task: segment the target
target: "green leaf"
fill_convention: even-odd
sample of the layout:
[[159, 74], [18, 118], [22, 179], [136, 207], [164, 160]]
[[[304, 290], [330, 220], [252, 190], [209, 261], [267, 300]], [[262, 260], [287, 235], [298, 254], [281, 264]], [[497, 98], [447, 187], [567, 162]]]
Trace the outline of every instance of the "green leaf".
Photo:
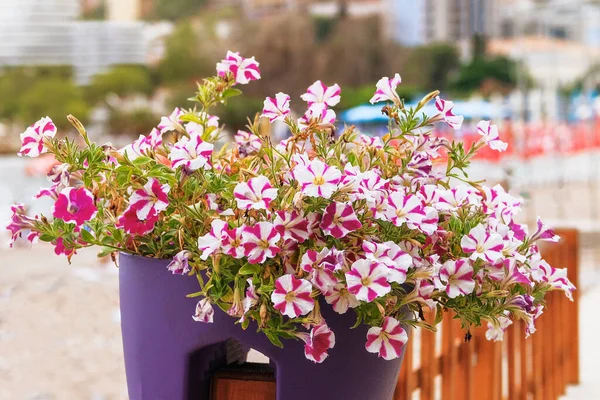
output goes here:
[[251, 264], [247, 263], [243, 266], [242, 266], [238, 272], [238, 274], [243, 275], [252, 275], [261, 271], [261, 266], [257, 264]]
[[222, 98], [225, 99], [238, 96], [242, 94], [242, 91], [238, 89], [232, 88], [225, 90], [222, 95]]
[[276, 346], [276, 347], [283, 348], [283, 344], [279, 338], [277, 333], [270, 331], [264, 331], [266, 336], [270, 340], [272, 344]]
[[53, 235], [49, 234], [43, 234], [38, 238], [42, 241], [46, 242], [50, 242], [54, 240], [56, 238]]
[[140, 156], [133, 161], [133, 164], [137, 166], [141, 166], [149, 163], [153, 161], [151, 158], [143, 156]]
[[97, 257], [100, 258], [104, 257], [116, 251], [114, 248], [103, 246], [102, 248], [101, 246], [101, 251], [98, 253]]
[[80, 231], [80, 235], [84, 242], [85, 241], [87, 243], [94, 243], [95, 241], [95, 239], [91, 232], [84, 228]]

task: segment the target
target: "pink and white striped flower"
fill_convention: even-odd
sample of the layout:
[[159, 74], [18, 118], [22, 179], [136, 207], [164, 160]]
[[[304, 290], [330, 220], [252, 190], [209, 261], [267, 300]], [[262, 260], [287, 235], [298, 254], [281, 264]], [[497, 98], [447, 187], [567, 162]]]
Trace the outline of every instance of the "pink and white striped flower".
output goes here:
[[134, 161], [136, 159], [145, 155], [145, 153], [149, 148], [146, 136], [140, 135], [135, 141], [119, 150], [119, 153], [127, 157], [130, 161]]
[[277, 120], [284, 120], [286, 116], [290, 114], [290, 96], [284, 93], [280, 92], [275, 95], [274, 98], [267, 97], [264, 101], [264, 106], [262, 116], [268, 118], [271, 123]]
[[433, 205], [435, 208], [441, 211], [454, 211], [461, 207], [465, 206], [471, 202], [470, 198], [471, 192], [465, 186], [461, 185], [447, 190], [439, 189], [438, 191], [439, 201]]
[[274, 221], [275, 227], [284, 240], [293, 240], [301, 243], [308, 239], [310, 235], [308, 227], [308, 220], [295, 210], [289, 211], [285, 210], [277, 211], [277, 215]]
[[325, 104], [316, 103], [309, 107], [307, 111], [298, 121], [298, 125], [301, 130], [303, 130], [312, 123], [315, 123], [325, 125], [331, 125], [335, 124], [337, 118], [336, 114], [333, 110], [328, 108]]
[[230, 74], [234, 79], [236, 84], [247, 84], [251, 81], [261, 79], [260, 75], [259, 64], [254, 57], [248, 58], [244, 58], [237, 52], [227, 51], [226, 58], [217, 64], [217, 72], [220, 77], [224, 77]]
[[31, 157], [36, 157], [47, 152], [49, 150], [44, 146], [44, 141], [51, 139], [56, 135], [57, 129], [52, 120], [48, 117], [44, 117], [26, 129], [26, 131], [20, 135], [22, 145], [18, 155], [20, 156], [25, 155]]
[[185, 124], [185, 129], [187, 133], [188, 133], [190, 137], [198, 136], [202, 136], [204, 133], [204, 126], [199, 123], [192, 121]]
[[345, 284], [341, 283], [337, 283], [335, 286], [331, 287], [329, 293], [326, 294], [325, 297], [326, 302], [331, 305], [334, 311], [340, 314], [345, 314], [349, 308], [354, 308], [360, 305], [360, 303], [357, 298], [353, 294], [349, 292]]
[[304, 334], [300, 337], [305, 343], [304, 350], [306, 358], [316, 363], [322, 363], [328, 356], [327, 351], [335, 346], [335, 333], [324, 323], [312, 328], [309, 335]]
[[92, 193], [88, 190], [84, 188], [76, 189], [72, 187], [67, 187], [61, 191], [53, 207], [53, 215], [55, 218], [59, 218], [66, 222], [75, 222], [77, 226], [82, 225], [96, 216], [97, 210]]
[[235, 187], [233, 192], [238, 208], [246, 210], [255, 209], [268, 209], [271, 203], [277, 196], [278, 188], [273, 188], [268, 178], [264, 175], [260, 175], [245, 182], [239, 182]]
[[410, 194], [406, 194], [400, 191], [397, 191], [390, 194], [388, 198], [388, 204], [389, 206], [385, 213], [387, 220], [398, 226], [403, 226], [401, 225], [407, 222], [419, 225], [426, 216], [421, 199], [416, 195]]
[[350, 203], [332, 202], [325, 210], [321, 224], [321, 228], [326, 235], [329, 235], [339, 239], [345, 236], [349, 233], [357, 230], [361, 228], [362, 224], [358, 219], [351, 204]]
[[570, 281], [567, 276], [567, 268], [558, 269], [551, 266], [544, 260], [540, 260], [539, 262], [531, 263], [531, 276], [535, 281], [548, 283], [552, 288], [564, 291], [566, 296], [572, 301], [573, 301], [572, 293], [576, 288]]
[[167, 265], [167, 270], [173, 273], [173, 274], [182, 275], [186, 274], [190, 271], [189, 260], [192, 255], [191, 251], [183, 250], [174, 256], [173, 260]]
[[508, 144], [500, 140], [497, 126], [490, 123], [490, 121], [482, 120], [477, 125], [477, 131], [482, 137], [485, 142], [491, 149], [500, 152], [507, 150]]
[[301, 260], [300, 265], [303, 270], [311, 275], [310, 279], [314, 286], [324, 293], [328, 293], [331, 287], [335, 286], [338, 282], [334, 274], [336, 266], [334, 263], [326, 262], [325, 259], [331, 252], [330, 248], [324, 247], [320, 252], [310, 249], [304, 254]]
[[307, 102], [310, 107], [314, 104], [324, 104], [329, 107], [333, 107], [340, 102], [341, 87], [337, 84], [333, 84], [335, 85], [329, 87], [327, 86], [319, 80], [317, 80], [308, 88], [306, 93], [301, 96], [302, 100]]
[[451, 128], [456, 129], [460, 129], [463, 122], [464, 118], [463, 116], [458, 116], [454, 115], [453, 111], [454, 103], [451, 101], [446, 101], [442, 99], [438, 96], [436, 99], [435, 105], [440, 114], [439, 115]]
[[209, 299], [205, 298], [198, 302], [196, 306], [195, 315], [192, 317], [196, 322], [213, 323], [214, 310]]
[[385, 317], [383, 321], [382, 327], [371, 327], [367, 333], [367, 340], [365, 348], [369, 352], [378, 354], [382, 358], [386, 360], [390, 360], [401, 357], [404, 346], [408, 340], [408, 336], [398, 320], [392, 317]]
[[153, 128], [151, 132], [145, 138], [145, 143], [150, 149], [155, 150], [162, 146], [163, 142], [162, 133], [159, 129], [155, 128]]
[[[248, 278], [247, 281], [248, 285], [249, 285], [245, 292], [245, 296], [242, 302], [244, 315], [253, 307], [258, 303], [259, 298], [256, 292], [256, 289], [252, 278]], [[244, 318], [242, 317], [242, 323]]]
[[242, 230], [242, 237], [245, 255], [248, 259], [248, 262], [252, 264], [258, 264], [262, 263], [268, 258], [274, 257], [280, 250], [277, 244], [281, 237], [272, 223], [266, 222], [260, 222], [253, 226], [244, 226]]
[[146, 220], [149, 214], [157, 214], [167, 208], [169, 203], [168, 194], [170, 190], [170, 186], [167, 184], [162, 184], [155, 178], [149, 178], [147, 182], [142, 189], [138, 189], [130, 196], [129, 201], [130, 206], [135, 207], [139, 220]]
[[203, 236], [198, 238], [198, 247], [202, 254], [200, 258], [203, 260], [207, 260], [210, 255], [214, 253], [221, 248], [223, 242], [227, 233], [227, 224], [225, 221], [218, 219], [214, 219], [211, 223], [211, 228], [209, 232]]
[[161, 117], [161, 120], [157, 127], [161, 134], [171, 131], [176, 130], [181, 127], [181, 118], [184, 113], [180, 108], [176, 107], [170, 115]]
[[39, 235], [39, 233], [33, 230], [36, 219], [26, 216], [26, 207], [22, 204], [15, 204], [10, 206], [12, 214], [11, 218], [5, 228], [11, 232], [11, 239], [9, 243], [10, 247], [11, 247], [17, 239], [21, 236], [24, 231], [30, 231], [26, 239], [33, 243]]
[[314, 159], [307, 165], [297, 165], [293, 170], [293, 176], [300, 184], [302, 193], [307, 196], [314, 197], [319, 197], [330, 198], [333, 193], [338, 189], [338, 185], [341, 179], [341, 173], [339, 169], [330, 166], [318, 159]]
[[474, 271], [468, 259], [460, 259], [458, 260], [449, 260], [445, 262], [439, 272], [439, 278], [446, 292], [450, 298], [455, 298], [461, 295], [467, 295], [473, 292], [475, 285], [473, 278]]
[[481, 224], [471, 229], [471, 231], [461, 239], [461, 244], [462, 248], [465, 253], [470, 253], [470, 259], [475, 260], [480, 259], [492, 263], [494, 263], [502, 257], [502, 251], [504, 247], [503, 239], [498, 233], [492, 232], [487, 229]]
[[505, 315], [498, 317], [494, 323], [490, 322], [487, 323], [486, 339], [490, 341], [503, 341], [504, 337], [504, 333], [509, 326], [513, 323], [509, 317], [509, 312], [505, 310]]
[[538, 215], [537, 222], [537, 229], [535, 233], [530, 237], [530, 242], [534, 242], [538, 240], [550, 241], [551, 242], [557, 242], [560, 240], [560, 236], [556, 235], [553, 229], [550, 228], [545, 225]]
[[375, 298], [383, 296], [391, 291], [391, 287], [387, 281], [388, 273], [388, 268], [383, 264], [370, 259], [359, 259], [352, 264], [350, 271], [345, 273], [348, 289], [350, 293], [355, 295], [358, 300], [369, 302], [373, 301]]
[[235, 141], [238, 146], [240, 154], [245, 155], [249, 155], [257, 153], [262, 147], [262, 142], [260, 138], [256, 135], [252, 133], [241, 130], [238, 130], [234, 137]]
[[362, 245], [366, 258], [383, 264], [388, 267], [388, 281], [401, 284], [405, 282], [408, 268], [412, 266], [413, 261], [411, 256], [405, 252], [395, 243], [391, 241], [383, 243], [376, 243], [368, 241], [364, 241]]
[[242, 235], [243, 231], [242, 228], [236, 228], [232, 229], [226, 229], [226, 236], [223, 236], [221, 248], [222, 252], [231, 256], [238, 259], [245, 257], [245, 249], [242, 243]]
[[383, 148], [383, 143], [380, 137], [376, 136], [369, 136], [364, 134], [360, 134], [357, 139], [358, 143], [359, 143], [364, 146], [368, 147], [372, 147], [380, 149]]
[[174, 145], [169, 156], [173, 168], [182, 167], [186, 168], [192, 172], [201, 168], [210, 169], [210, 161], [214, 146], [212, 143], [204, 142], [200, 136], [192, 136], [191, 138], [183, 137]]
[[401, 77], [397, 72], [391, 80], [389, 77], [384, 77], [379, 80], [376, 85], [377, 90], [374, 95], [370, 100], [370, 103], [373, 104], [384, 101], [391, 101], [398, 105], [400, 104], [400, 99], [396, 91], [397, 87], [401, 82]]
[[155, 225], [158, 220], [158, 214], [149, 214], [146, 219], [141, 220], [137, 215], [137, 210], [135, 207], [129, 206], [119, 218], [118, 220], [117, 227], [123, 228], [127, 233], [137, 235], [143, 235], [148, 233], [153, 230]]
[[295, 318], [301, 315], [305, 315], [314, 309], [314, 300], [311, 296], [312, 286], [309, 282], [303, 279], [298, 279], [290, 274], [286, 274], [277, 279], [275, 283], [275, 289], [271, 295], [271, 300], [275, 309], [279, 310], [282, 314], [291, 318]]

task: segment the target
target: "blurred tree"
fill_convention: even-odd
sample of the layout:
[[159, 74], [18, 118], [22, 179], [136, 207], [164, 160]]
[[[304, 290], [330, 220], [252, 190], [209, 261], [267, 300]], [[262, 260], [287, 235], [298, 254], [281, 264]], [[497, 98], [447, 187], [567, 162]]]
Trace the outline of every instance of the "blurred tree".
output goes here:
[[216, 113], [219, 117], [221, 123], [226, 125], [227, 129], [232, 132], [235, 132], [240, 129], [245, 130], [248, 123], [247, 119], [250, 118], [252, 120], [256, 114], [262, 112], [264, 99], [253, 98], [249, 97], [237, 97], [229, 100], [226, 106], [222, 106], [218, 108]]
[[461, 67], [457, 77], [452, 83], [452, 90], [462, 94], [467, 94], [481, 89], [485, 86], [488, 92], [490, 87], [494, 87], [496, 91], [506, 91], [515, 87], [517, 83], [517, 65], [515, 61], [505, 57], [500, 56], [491, 58], [477, 58], [468, 64]]
[[85, 123], [90, 109], [83, 96], [82, 90], [71, 81], [56, 77], [40, 79], [28, 90], [22, 94], [18, 101], [18, 110], [17, 115], [20, 120], [26, 124], [31, 124], [43, 116], [50, 116], [59, 128], [69, 127], [70, 125], [66, 118], [67, 114], [72, 114]]
[[197, 13], [202, 7], [205, 4], [206, 0], [153, 0], [153, 10], [150, 14], [151, 19], [159, 19], [176, 20], [188, 17]]
[[158, 72], [161, 82], [170, 85], [182, 82], [198, 80], [203, 77], [210, 75], [214, 73], [214, 65], [209, 60], [201, 58], [200, 46], [200, 42], [190, 22], [185, 21], [177, 25], [173, 33], [166, 41], [166, 50], [165, 55], [158, 67]]
[[105, 99], [108, 94], [115, 94], [119, 96], [125, 96], [137, 94], [147, 95], [148, 96], [152, 94], [154, 90], [152, 79], [150, 72], [146, 67], [135, 65], [124, 65], [114, 67], [108, 72], [94, 76], [91, 82], [85, 90], [86, 97], [91, 104], [95, 104]]
[[150, 109], [140, 108], [129, 111], [126, 111], [111, 109], [107, 123], [109, 131], [113, 133], [133, 135], [137, 138], [140, 134], [147, 135], [155, 126], [160, 117], [156, 116]]
[[458, 72], [460, 65], [460, 61], [458, 51], [454, 46], [443, 43], [434, 43], [429, 45], [417, 47], [412, 50], [409, 55], [404, 69], [402, 75], [404, 82], [415, 85], [421, 88], [425, 91], [441, 90], [442, 91], [447, 89], [452, 76]]

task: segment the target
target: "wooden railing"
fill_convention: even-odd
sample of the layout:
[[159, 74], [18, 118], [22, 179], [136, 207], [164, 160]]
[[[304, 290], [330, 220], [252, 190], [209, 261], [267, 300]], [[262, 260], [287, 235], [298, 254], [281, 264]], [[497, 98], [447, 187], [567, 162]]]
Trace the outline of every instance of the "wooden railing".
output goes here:
[[[553, 400], [564, 394], [568, 384], [577, 384], [579, 379], [578, 326], [578, 295], [577, 290], [574, 295], [575, 301], [571, 302], [560, 292], [552, 292], [547, 295], [547, 306], [544, 313], [537, 321], [535, 334], [525, 340], [525, 325], [517, 320], [506, 330], [504, 342], [491, 342], [485, 339], [485, 326], [474, 330], [473, 336], [469, 342], [465, 342], [465, 334], [459, 322], [446, 315], [438, 332], [434, 333], [423, 330], [416, 331], [409, 342], [393, 400], [409, 400], [419, 390], [421, 400], [441, 399], [446, 400], [504, 400], [525, 400], [531, 398], [535, 400]], [[576, 230], [565, 230], [556, 231], [563, 239], [558, 243], [544, 246], [542, 253], [548, 264], [558, 268], [567, 267], [569, 279], [578, 286], [578, 235]]]

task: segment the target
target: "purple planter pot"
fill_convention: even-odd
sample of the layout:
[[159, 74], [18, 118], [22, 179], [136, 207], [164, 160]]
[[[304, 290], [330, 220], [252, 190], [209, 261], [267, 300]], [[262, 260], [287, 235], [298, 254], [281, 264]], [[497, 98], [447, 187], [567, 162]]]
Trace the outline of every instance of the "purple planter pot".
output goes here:
[[198, 290], [198, 281], [189, 277], [173, 275], [166, 269], [168, 261], [121, 254], [120, 261], [120, 301], [124, 352], [129, 398], [133, 400], [209, 400], [211, 373], [226, 363], [225, 342], [233, 338], [244, 346], [255, 349], [267, 356], [275, 367], [277, 400], [319, 400], [323, 399], [366, 400], [391, 400], [395, 387], [402, 359], [386, 361], [364, 350], [367, 328], [363, 326], [349, 330], [356, 320], [352, 312], [340, 316], [329, 307], [322, 307], [322, 314], [336, 335], [336, 344], [323, 364], [316, 364], [306, 359], [303, 352], [303, 341], [284, 340], [284, 350], [273, 346], [262, 333], [257, 333], [254, 323], [245, 331], [230, 317], [216, 308], [213, 325], [195, 322], [192, 318], [197, 300], [184, 297]]

